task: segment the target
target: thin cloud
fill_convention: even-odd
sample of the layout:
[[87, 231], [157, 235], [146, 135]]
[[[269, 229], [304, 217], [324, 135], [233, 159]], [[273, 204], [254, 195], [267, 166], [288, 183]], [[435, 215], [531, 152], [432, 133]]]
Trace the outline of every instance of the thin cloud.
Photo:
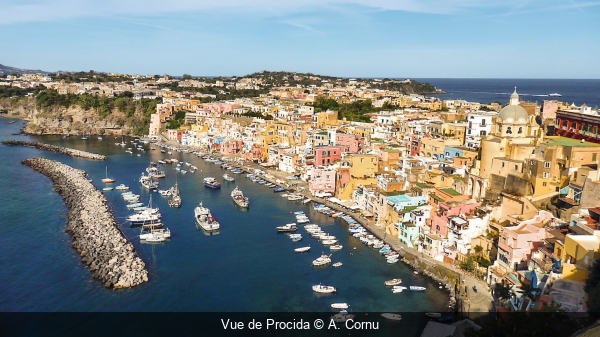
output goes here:
[[438, 14], [446, 14], [460, 12], [466, 10], [510, 5], [519, 2], [515, 0], [500, 1], [462, 0], [297, 0], [288, 2], [277, 0], [222, 0], [218, 1], [208, 0], [201, 1], [191, 0], [172, 0], [166, 6], [164, 0], [107, 0], [103, 1], [79, 0], [56, 0], [50, 1], [34, 0], [24, 3], [18, 0], [9, 0], [3, 6], [0, 24], [10, 24], [24, 22], [53, 21], [85, 17], [124, 16], [138, 17], [163, 15], [173, 13], [187, 13], [191, 12], [206, 13], [219, 12], [245, 14], [249, 12], [256, 14], [268, 16], [282, 16], [292, 13], [310, 12], [325, 8], [337, 6], [346, 6], [364, 9], [369, 8], [373, 9]]

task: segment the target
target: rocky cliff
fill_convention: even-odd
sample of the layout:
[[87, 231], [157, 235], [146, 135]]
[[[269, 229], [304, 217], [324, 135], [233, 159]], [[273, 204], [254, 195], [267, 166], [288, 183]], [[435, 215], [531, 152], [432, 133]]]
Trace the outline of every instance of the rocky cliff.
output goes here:
[[127, 118], [124, 113], [116, 109], [112, 109], [110, 114], [106, 117], [101, 117], [95, 109], [84, 109], [79, 106], [72, 106], [68, 108], [62, 107], [55, 107], [45, 110], [36, 109], [36, 101], [35, 97], [26, 97], [24, 98], [13, 98], [0, 100], [0, 111], [5, 111], [8, 116], [21, 118], [29, 122], [23, 131], [30, 134], [54, 134], [77, 135], [90, 134], [97, 135], [108, 134], [129, 135], [133, 134], [134, 129], [126, 124]]

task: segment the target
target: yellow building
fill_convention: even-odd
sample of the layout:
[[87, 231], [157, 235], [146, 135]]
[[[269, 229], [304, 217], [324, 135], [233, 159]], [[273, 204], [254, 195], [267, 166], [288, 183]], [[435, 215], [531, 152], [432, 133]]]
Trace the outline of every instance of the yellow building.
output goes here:
[[459, 139], [451, 138], [445, 139], [441, 138], [437, 138], [423, 137], [421, 140], [421, 154], [431, 158], [440, 159], [444, 158], [444, 153], [446, 146], [450, 147], [454, 147], [462, 145], [462, 141]]
[[346, 200], [350, 199], [353, 191], [360, 185], [365, 186], [375, 184], [377, 183], [375, 175], [379, 172], [379, 159], [376, 155], [370, 154], [352, 154], [344, 158], [338, 171], [338, 198], [342, 200]]
[[563, 279], [566, 279], [578, 281], [584, 281], [588, 278], [590, 270], [592, 269], [594, 261], [600, 258], [600, 237], [593, 235], [576, 235], [568, 234], [565, 238], [565, 262], [563, 265]]

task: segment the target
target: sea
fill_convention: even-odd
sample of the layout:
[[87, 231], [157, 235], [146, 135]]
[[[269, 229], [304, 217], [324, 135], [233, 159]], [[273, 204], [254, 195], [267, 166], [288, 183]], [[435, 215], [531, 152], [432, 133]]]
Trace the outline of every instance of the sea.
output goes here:
[[[600, 107], [600, 79], [455, 79], [433, 78], [420, 78], [415, 80], [429, 83], [439, 89], [443, 90], [447, 93], [430, 95], [441, 99], [457, 99], [488, 104], [494, 101], [498, 101], [504, 104], [508, 103], [510, 95], [516, 86], [521, 101], [536, 102], [541, 106], [544, 100], [557, 100], [578, 106], [585, 104], [593, 108]], [[548, 95], [556, 92], [563, 97], [553, 97]]]
[[[418, 274], [402, 263], [390, 264], [375, 250], [362, 244], [348, 233], [346, 222], [314, 211], [312, 205], [284, 199], [270, 188], [251, 182], [244, 174], [235, 176], [235, 182], [222, 181], [222, 189], [211, 190], [203, 186], [202, 178], [211, 176], [220, 180], [225, 170], [190, 153], [174, 152], [170, 155], [143, 145], [145, 152], [126, 153], [124, 148], [114, 144], [122, 139], [111, 137], [82, 139], [75, 137], [18, 135], [23, 125], [21, 120], [8, 124], [13, 119], [0, 118], [0, 141], [10, 139], [37, 141], [107, 155], [107, 161], [92, 161], [26, 147], [0, 145], [0, 306], [0, 313], [152, 313], [149, 324], [157, 313], [222, 313], [221, 319], [233, 314], [278, 313], [335, 313], [329, 305], [336, 302], [350, 303], [350, 312], [361, 312], [360, 320], [376, 319], [371, 313], [392, 312], [405, 313], [448, 312], [449, 293], [433, 280]], [[71, 245], [71, 239], [65, 231], [67, 211], [65, 204], [47, 177], [21, 164], [22, 160], [33, 157], [46, 157], [86, 171], [99, 190], [106, 173], [141, 196], [141, 201], [160, 208], [165, 226], [171, 230], [172, 240], [158, 244], [144, 244], [138, 239], [139, 229], [130, 227], [125, 221], [128, 212], [119, 191], [103, 192], [125, 235], [149, 269], [149, 282], [127, 290], [109, 290], [92, 277]], [[420, 79], [446, 91], [440, 98], [455, 98], [488, 103], [495, 100], [506, 102], [515, 85], [521, 96], [530, 97], [556, 92], [576, 104], [600, 105], [600, 80], [547, 80]], [[167, 189], [178, 183], [183, 202], [180, 209], [168, 208], [166, 197], [143, 190], [137, 179], [149, 164], [165, 158], [174, 158], [198, 167], [198, 172], [183, 174], [177, 172], [174, 165], [162, 165], [167, 177], [160, 180], [160, 189]], [[304, 211], [314, 223], [338, 238], [343, 246], [342, 251], [332, 252], [300, 228], [303, 240], [294, 244], [286, 234], [278, 234], [275, 227], [295, 221], [294, 211]], [[361, 332], [367, 335], [389, 335], [418, 336], [428, 320], [421, 313], [417, 318], [394, 322], [382, 321], [381, 331]], [[219, 234], [208, 235], [195, 225], [194, 209], [200, 202], [211, 210], [221, 224]], [[383, 281], [401, 277], [404, 286], [416, 285], [426, 287], [426, 292], [393, 294]], [[250, 200], [249, 210], [240, 209], [231, 199], [230, 193], [237, 185]], [[343, 262], [341, 267], [314, 268], [311, 262], [323, 253], [331, 254], [333, 262]], [[310, 289], [315, 284], [331, 285], [338, 289], [334, 295], [317, 295]], [[311, 245], [310, 253], [296, 254], [294, 248]], [[133, 138], [124, 138], [130, 145]], [[240, 319], [251, 320], [251, 315]]]

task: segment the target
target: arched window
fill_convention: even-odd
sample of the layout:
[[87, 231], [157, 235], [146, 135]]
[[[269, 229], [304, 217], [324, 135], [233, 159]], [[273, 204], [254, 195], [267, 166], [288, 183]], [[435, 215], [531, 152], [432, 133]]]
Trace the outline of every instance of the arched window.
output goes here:
[[518, 130], [518, 134], [522, 134], [523, 132], [522, 127], [519, 127]]
[[512, 131], [510, 125], [508, 128], [507, 126], [506, 133], [507, 134], [512, 134]]

